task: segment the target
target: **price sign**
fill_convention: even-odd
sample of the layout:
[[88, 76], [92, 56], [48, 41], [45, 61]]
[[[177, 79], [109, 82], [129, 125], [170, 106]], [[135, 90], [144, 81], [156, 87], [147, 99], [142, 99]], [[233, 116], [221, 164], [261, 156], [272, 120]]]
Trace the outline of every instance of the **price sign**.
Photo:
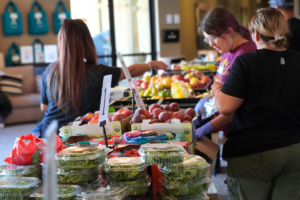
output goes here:
[[142, 99], [135, 83], [132, 79], [131, 75], [128, 70], [127, 66], [126, 66], [122, 56], [120, 52], [116, 52], [117, 55], [122, 65], [122, 66], [125, 76], [129, 83], [130, 87], [132, 93], [134, 93], [135, 102], [136, 102], [139, 108], [141, 108], [145, 109], [145, 107], [144, 103]]
[[109, 103], [110, 95], [110, 91], [112, 79], [112, 75], [105, 75], [103, 81], [102, 92], [100, 105], [99, 122], [99, 126], [100, 124], [100, 123], [106, 121], [108, 119]]

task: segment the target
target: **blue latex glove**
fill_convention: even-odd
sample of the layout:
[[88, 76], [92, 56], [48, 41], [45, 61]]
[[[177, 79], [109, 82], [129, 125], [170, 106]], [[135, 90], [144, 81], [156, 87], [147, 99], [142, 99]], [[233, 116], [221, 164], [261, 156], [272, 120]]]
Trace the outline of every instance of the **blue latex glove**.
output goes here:
[[203, 98], [197, 103], [197, 104], [194, 109], [196, 113], [198, 113], [200, 116], [203, 112], [205, 113], [206, 111], [204, 105], [204, 103], [210, 99], [210, 98], [211, 97], [207, 96]]
[[214, 129], [210, 122], [207, 122], [207, 123], [200, 127], [201, 128], [196, 129], [196, 136], [198, 141], [201, 141], [203, 138], [203, 136], [208, 134], [212, 132]]

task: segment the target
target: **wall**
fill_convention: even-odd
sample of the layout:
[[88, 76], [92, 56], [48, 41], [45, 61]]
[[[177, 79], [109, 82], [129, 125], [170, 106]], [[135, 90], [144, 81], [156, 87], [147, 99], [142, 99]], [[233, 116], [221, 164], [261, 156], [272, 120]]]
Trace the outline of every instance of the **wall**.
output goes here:
[[162, 40], [162, 30], [169, 29], [180, 29], [180, 24], [167, 24], [166, 21], [166, 15], [169, 14], [179, 14], [179, 8], [178, 6], [179, 0], [159, 0], [157, 1], [158, 5], [158, 21], [159, 27], [158, 25], [159, 36], [160, 44], [160, 57], [181, 57], [181, 39], [182, 37], [180, 35], [180, 42], [176, 43], [163, 43]]
[[[38, 0], [38, 1], [41, 5], [47, 14], [48, 22], [49, 22], [50, 30], [47, 34], [43, 35], [29, 35], [28, 32], [28, 25], [27, 14], [30, 12], [31, 6], [34, 1], [35, 0], [13, 0], [13, 1], [17, 6], [19, 10], [22, 14], [23, 20], [23, 34], [19, 36], [3, 36], [2, 24], [2, 20], [0, 20], [0, 52], [3, 52], [6, 57], [7, 50], [14, 41], [17, 45], [21, 46], [28, 45], [32, 45], [33, 41], [37, 38], [38, 38], [45, 44], [57, 44], [57, 36], [54, 32], [53, 25], [52, 14], [55, 10], [57, 4], [59, 0]], [[0, 0], [1, 15], [3, 13], [4, 9], [9, 1], [10, 0]], [[70, 10], [70, 4], [69, 0], [62, 0], [63, 4], [64, 3], [68, 10]]]

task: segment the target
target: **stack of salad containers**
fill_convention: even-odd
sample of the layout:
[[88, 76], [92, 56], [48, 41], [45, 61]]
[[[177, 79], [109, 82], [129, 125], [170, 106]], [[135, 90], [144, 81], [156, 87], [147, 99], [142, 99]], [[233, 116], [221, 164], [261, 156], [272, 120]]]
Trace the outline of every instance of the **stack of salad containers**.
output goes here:
[[[208, 189], [211, 180], [206, 176], [209, 165], [202, 157], [194, 155], [186, 156], [185, 155], [183, 163], [173, 164], [167, 164], [159, 165], [159, 169], [163, 175], [162, 183], [165, 189], [159, 193], [160, 200], [175, 199], [203, 199], [205, 196], [204, 192]], [[201, 194], [203, 198], [200, 198]]]
[[38, 178], [24, 177], [16, 177], [12, 178], [0, 178], [0, 200], [28, 200], [30, 199], [30, 195], [36, 190], [40, 181]]
[[85, 185], [94, 181], [97, 179], [100, 173], [100, 166], [106, 159], [107, 151], [108, 149], [101, 145], [96, 146], [88, 147], [70, 147], [65, 149], [57, 155], [57, 164], [59, 168], [57, 172], [58, 178], [58, 182], [61, 184], [68, 184]]
[[115, 157], [110, 159], [109, 159], [103, 164], [102, 169], [102, 173], [103, 177], [108, 179], [108, 183], [115, 182], [120, 185], [127, 187], [130, 192], [129, 195], [131, 197], [137, 197], [145, 195], [148, 191], [150, 187], [151, 183], [151, 178], [147, 172], [147, 166], [140, 157]]
[[[74, 185], [58, 185], [58, 195], [57, 193], [58, 200], [76, 200], [77, 198], [77, 194], [79, 194], [80, 193], [82, 189], [80, 186]], [[30, 197], [34, 198], [37, 200], [42, 200], [44, 199], [43, 188], [41, 187], [37, 189]]]
[[42, 167], [40, 164], [28, 165], [19, 165], [10, 164], [6, 165], [0, 166], [0, 178], [4, 178], [23, 177], [32, 177], [39, 178], [41, 181], [42, 177]]

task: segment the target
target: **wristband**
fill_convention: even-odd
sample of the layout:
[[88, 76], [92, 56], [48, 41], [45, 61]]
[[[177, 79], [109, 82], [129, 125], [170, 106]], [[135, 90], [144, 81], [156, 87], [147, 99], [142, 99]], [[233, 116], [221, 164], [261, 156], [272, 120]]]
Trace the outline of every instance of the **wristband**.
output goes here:
[[145, 63], [148, 64], [149, 68], [149, 72], [152, 72], [152, 68], [150, 64], [151, 63]]
[[214, 97], [215, 95], [217, 90], [222, 88], [223, 87], [220, 87], [216, 88], [214, 92]]

